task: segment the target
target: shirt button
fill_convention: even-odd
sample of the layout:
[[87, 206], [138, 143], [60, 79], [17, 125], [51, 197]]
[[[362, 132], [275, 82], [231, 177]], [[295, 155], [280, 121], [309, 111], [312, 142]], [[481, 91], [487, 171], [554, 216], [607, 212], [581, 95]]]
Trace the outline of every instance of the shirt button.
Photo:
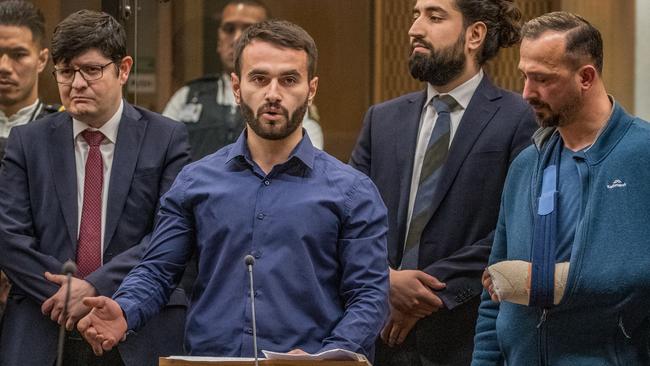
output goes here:
[[253, 332], [252, 328], [246, 328], [245, 331], [246, 333], [250, 334], [254, 333]]
[[255, 251], [251, 254], [255, 257], [253, 258], [259, 259], [261, 256], [261, 252], [259, 251]]
[[269, 186], [270, 185], [270, 181], [268, 180], [264, 180], [264, 185]]
[[257, 216], [257, 217], [259, 220], [263, 220], [265, 216], [263, 213], [259, 213]]

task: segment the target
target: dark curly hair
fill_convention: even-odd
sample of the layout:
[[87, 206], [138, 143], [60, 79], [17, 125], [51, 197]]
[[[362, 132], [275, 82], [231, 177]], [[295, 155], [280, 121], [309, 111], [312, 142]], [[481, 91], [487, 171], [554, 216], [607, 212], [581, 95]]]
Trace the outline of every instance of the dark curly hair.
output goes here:
[[455, 7], [462, 13], [465, 28], [476, 22], [483, 22], [487, 28], [487, 33], [481, 50], [477, 56], [477, 61], [479, 65], [483, 65], [487, 61], [496, 56], [500, 48], [506, 48], [518, 43], [520, 39], [521, 20], [522, 14], [512, 0], [455, 0]]

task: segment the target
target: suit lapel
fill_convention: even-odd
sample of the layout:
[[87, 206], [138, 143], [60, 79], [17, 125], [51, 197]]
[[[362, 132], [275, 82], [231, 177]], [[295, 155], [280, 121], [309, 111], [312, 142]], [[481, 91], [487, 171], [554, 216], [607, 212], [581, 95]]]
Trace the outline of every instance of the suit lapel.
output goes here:
[[128, 103], [124, 102], [124, 108], [118, 131], [111, 172], [107, 204], [105, 232], [104, 239], [104, 252], [109, 247], [114, 234], [122, 212], [130, 189], [133, 176], [138, 159], [139, 154], [142, 141], [144, 137], [147, 125], [147, 121], [143, 119], [140, 113]]
[[[414, 157], [417, 143], [417, 139], [422, 110], [426, 99], [427, 93], [426, 90], [416, 94], [398, 109], [398, 120], [393, 125], [394, 129], [391, 136], [394, 136], [395, 146], [396, 167], [397, 171], [396, 177], [400, 177], [400, 181], [399, 192], [400, 196], [397, 217], [397, 227], [399, 228], [398, 239], [398, 253], [402, 252], [402, 245], [405, 237], [411, 181], [413, 170]], [[402, 259], [398, 259], [397, 263]]]
[[451, 144], [447, 162], [445, 164], [441, 173], [441, 179], [434, 194], [432, 204], [435, 212], [450, 188], [458, 173], [460, 168], [467, 157], [479, 136], [492, 119], [500, 107], [495, 101], [501, 98], [501, 92], [491, 83], [486, 74], [476, 90], [462, 118]]
[[75, 161], [74, 141], [71, 117], [66, 113], [62, 113], [52, 122], [51, 131], [51, 135], [48, 144], [51, 171], [54, 179], [55, 190], [58, 197], [66, 226], [73, 248], [73, 253], [76, 252], [78, 218], [77, 189], [77, 175]]

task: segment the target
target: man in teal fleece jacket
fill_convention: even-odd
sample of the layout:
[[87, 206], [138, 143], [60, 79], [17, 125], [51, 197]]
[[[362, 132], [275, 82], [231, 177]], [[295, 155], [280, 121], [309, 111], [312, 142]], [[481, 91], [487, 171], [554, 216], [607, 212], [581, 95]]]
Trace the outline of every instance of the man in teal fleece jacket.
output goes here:
[[[551, 365], [556, 366], [649, 365], [648, 336], [650, 332], [650, 185], [650, 124], [628, 114], [607, 94], [602, 79], [602, 38], [598, 30], [581, 17], [565, 12], [555, 12], [533, 19], [523, 26], [519, 68], [525, 79], [523, 96], [533, 107], [541, 128], [534, 136], [535, 144], [522, 152], [511, 166], [504, 190], [490, 264], [510, 260], [520, 260], [532, 263], [531, 274], [525, 273], [530, 304], [522, 305], [506, 301], [499, 302], [488, 278], [479, 311], [472, 365]], [[568, 261], [570, 265], [565, 291], [558, 305], [553, 304], [553, 264]]]

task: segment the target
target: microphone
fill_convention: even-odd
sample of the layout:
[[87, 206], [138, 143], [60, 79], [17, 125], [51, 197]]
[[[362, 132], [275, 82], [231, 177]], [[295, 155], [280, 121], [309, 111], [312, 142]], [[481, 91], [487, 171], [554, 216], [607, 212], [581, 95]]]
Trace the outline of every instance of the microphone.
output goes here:
[[65, 320], [67, 317], [68, 309], [68, 305], [70, 297], [70, 293], [71, 281], [72, 275], [76, 273], [77, 269], [76, 264], [72, 260], [68, 260], [63, 264], [61, 272], [67, 276], [67, 286], [66, 293], [63, 310], [63, 316], [64, 322], [60, 326], [58, 343], [57, 354], [57, 361], [56, 366], [63, 366], [63, 356], [65, 336]]
[[254, 283], [253, 278], [253, 271], [252, 271], [255, 260], [252, 255], [246, 255], [244, 259], [246, 265], [248, 270], [249, 275], [250, 291], [250, 295], [252, 318], [253, 340], [255, 366], [259, 366], [258, 354], [257, 341], [256, 316], [255, 307]]

